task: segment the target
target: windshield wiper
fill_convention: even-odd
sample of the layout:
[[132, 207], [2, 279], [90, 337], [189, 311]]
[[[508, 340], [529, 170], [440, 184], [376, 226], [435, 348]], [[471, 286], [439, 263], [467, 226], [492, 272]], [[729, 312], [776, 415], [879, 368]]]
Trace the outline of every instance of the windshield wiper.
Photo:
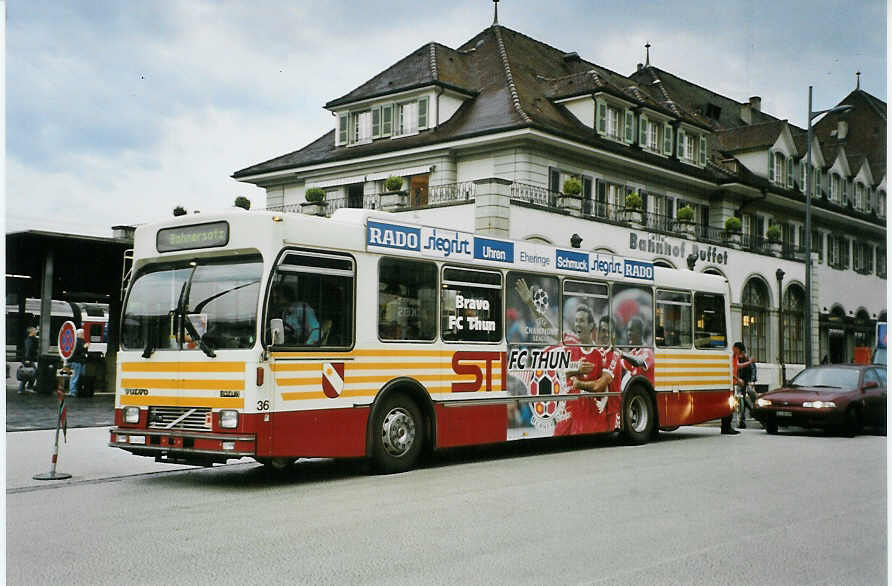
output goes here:
[[200, 313], [203, 308], [210, 302], [226, 294], [240, 289], [254, 284], [258, 284], [261, 280], [257, 279], [257, 280], [252, 281], [226, 289], [207, 298], [198, 303], [192, 313]]
[[197, 342], [199, 347], [208, 357], [215, 358], [216, 356], [215, 352], [204, 342], [203, 337], [197, 332], [198, 331], [187, 316], [184, 320], [185, 327], [188, 332]]

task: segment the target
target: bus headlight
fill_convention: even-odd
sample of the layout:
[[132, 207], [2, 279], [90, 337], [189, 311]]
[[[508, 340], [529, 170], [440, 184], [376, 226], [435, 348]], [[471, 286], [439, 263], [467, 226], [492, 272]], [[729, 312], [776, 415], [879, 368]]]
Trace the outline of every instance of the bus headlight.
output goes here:
[[238, 411], [232, 410], [222, 410], [219, 412], [220, 418], [220, 427], [223, 428], [233, 429], [237, 427], [238, 423]]
[[127, 423], [134, 424], [139, 422], [139, 408], [135, 406], [129, 406], [124, 408], [124, 422]]

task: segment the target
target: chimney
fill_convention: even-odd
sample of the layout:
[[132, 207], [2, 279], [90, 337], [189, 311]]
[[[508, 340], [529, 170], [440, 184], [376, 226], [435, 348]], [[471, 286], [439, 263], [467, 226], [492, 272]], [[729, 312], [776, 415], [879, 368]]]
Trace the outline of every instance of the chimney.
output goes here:
[[754, 111], [761, 112], [761, 97], [757, 96], [753, 96], [749, 98], [749, 104]]
[[751, 107], [749, 103], [740, 104], [740, 117], [743, 122], [748, 125], [752, 124], [752, 112]]
[[638, 63], [637, 66], [637, 71], [641, 71], [643, 68], [644, 67], [642, 63]]

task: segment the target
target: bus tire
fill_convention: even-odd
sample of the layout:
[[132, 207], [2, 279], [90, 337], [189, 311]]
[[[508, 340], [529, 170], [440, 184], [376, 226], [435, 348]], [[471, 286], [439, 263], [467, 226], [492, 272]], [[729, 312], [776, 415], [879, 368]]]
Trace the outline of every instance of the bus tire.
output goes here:
[[372, 458], [376, 468], [380, 473], [387, 474], [407, 471], [416, 465], [424, 447], [425, 423], [420, 410], [414, 401], [402, 393], [392, 393], [385, 397], [380, 407], [376, 410], [372, 425]]
[[622, 413], [622, 433], [624, 438], [633, 445], [640, 445], [648, 442], [654, 431], [656, 420], [656, 415], [652, 400], [646, 391], [638, 385], [628, 391], [624, 399]]

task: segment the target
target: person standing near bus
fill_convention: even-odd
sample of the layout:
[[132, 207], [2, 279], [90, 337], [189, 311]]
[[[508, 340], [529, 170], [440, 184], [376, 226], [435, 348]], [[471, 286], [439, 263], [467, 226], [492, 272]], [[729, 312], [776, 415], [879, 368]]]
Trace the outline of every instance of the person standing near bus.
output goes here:
[[734, 382], [736, 394], [740, 397], [738, 428], [742, 429], [746, 429], [745, 416], [747, 397], [747, 387], [748, 383], [753, 382], [751, 373], [752, 371], [751, 365], [754, 363], [754, 359], [748, 359], [745, 353], [745, 345], [739, 341], [734, 343], [732, 348], [733, 362]]
[[39, 342], [37, 336], [37, 327], [28, 327], [26, 337], [24, 341], [23, 364], [26, 367], [35, 367], [34, 375], [27, 379], [19, 381], [18, 394], [22, 394], [25, 392], [26, 384], [29, 389], [33, 389], [36, 376], [36, 370], [38, 358], [38, 348]]
[[77, 397], [78, 384], [84, 371], [87, 357], [87, 349], [89, 344], [85, 339], [84, 329], [76, 329], [76, 344], [70, 360], [72, 373], [70, 379], [68, 396]]

